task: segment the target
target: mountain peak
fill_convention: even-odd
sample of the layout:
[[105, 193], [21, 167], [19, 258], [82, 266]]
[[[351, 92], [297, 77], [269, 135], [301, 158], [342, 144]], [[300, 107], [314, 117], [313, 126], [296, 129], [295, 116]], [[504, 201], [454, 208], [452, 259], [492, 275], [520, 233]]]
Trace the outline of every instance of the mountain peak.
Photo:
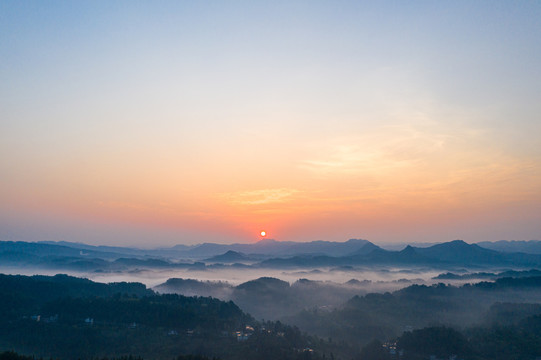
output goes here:
[[231, 250], [228, 250], [226, 253], [212, 257], [208, 259], [206, 259], [206, 261], [213, 262], [222, 262], [229, 263], [238, 261], [249, 260], [249, 257], [244, 254], [243, 253]]
[[471, 245], [462, 240], [458, 239], [452, 241], [450, 241], [449, 244], [458, 245], [466, 245], [470, 246], [468, 245]]
[[403, 253], [414, 253], [416, 252], [414, 247], [410, 246], [412, 245], [408, 245], [400, 252]]
[[426, 248], [418, 248], [417, 252], [429, 257], [448, 262], [473, 263], [479, 262], [484, 263], [489, 263], [494, 261], [499, 257], [498, 252], [482, 248], [475, 244], [469, 244], [462, 240], [454, 240], [452, 241], [436, 245]]

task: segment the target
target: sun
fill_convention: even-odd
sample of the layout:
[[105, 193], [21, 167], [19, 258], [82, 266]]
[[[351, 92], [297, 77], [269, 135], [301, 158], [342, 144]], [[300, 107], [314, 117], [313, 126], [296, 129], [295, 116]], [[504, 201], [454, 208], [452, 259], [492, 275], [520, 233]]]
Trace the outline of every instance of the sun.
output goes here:
[[261, 237], [265, 237], [267, 235], [266, 231], [261, 231], [260, 233]]

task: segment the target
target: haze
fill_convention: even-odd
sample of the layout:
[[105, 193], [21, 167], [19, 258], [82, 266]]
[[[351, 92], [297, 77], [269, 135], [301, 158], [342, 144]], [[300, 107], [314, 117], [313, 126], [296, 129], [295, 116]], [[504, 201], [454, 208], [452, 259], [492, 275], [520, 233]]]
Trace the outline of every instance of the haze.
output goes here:
[[506, 239], [540, 239], [541, 200], [541, 101], [541, 6], [539, 2], [468, 1], [403, 3], [338, 1], [208, 2], [79, 2], [1, 1], [0, 6], [0, 235], [3, 240], [64, 240], [90, 243], [148, 246], [218, 242], [254, 242], [264, 229], [272, 239], [297, 241], [324, 240], [342, 241], [355, 237], [377, 242], [438, 242], [461, 238], [471, 242]]

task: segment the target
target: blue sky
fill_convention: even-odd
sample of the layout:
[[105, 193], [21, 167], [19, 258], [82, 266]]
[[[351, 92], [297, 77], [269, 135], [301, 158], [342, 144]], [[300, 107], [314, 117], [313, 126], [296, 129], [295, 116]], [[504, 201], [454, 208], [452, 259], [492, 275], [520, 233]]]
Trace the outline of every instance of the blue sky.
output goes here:
[[253, 241], [262, 228], [272, 237], [285, 240], [344, 240], [354, 236], [376, 241], [442, 241], [459, 238], [469, 241], [540, 238], [541, 126], [541, 6], [539, 2], [467, 1], [414, 2], [294, 1], [252, 2], [137, 2], [2, 1], [0, 7], [0, 167], [1, 174], [0, 237], [23, 240], [77, 240], [97, 243], [132, 244]]

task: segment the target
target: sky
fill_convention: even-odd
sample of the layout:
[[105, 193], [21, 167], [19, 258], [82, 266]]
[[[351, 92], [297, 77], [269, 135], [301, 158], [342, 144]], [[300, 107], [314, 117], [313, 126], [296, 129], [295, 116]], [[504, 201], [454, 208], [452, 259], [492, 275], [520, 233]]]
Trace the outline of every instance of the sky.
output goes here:
[[462, 239], [468, 242], [541, 239], [541, 2], [537, 1], [123, 1], [5, 1], [0, 1], [0, 240], [42, 241], [47, 240], [148, 247], [208, 242], [225, 243], [258, 241], [261, 229], [272, 239], [294, 241], [365, 239], [375, 242], [434, 242]]

